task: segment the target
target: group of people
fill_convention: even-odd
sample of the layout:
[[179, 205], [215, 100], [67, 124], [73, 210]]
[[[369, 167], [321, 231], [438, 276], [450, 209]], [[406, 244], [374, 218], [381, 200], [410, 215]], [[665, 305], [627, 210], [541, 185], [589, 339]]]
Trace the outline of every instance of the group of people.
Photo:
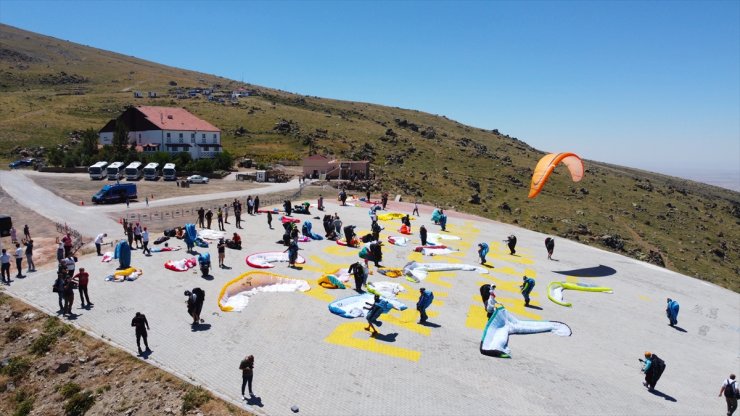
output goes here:
[[[19, 242], [14, 228], [11, 228], [11, 240], [15, 247], [13, 254], [17, 270], [16, 278], [24, 278], [23, 269], [23, 259], [25, 258], [27, 262], [27, 273], [36, 271], [35, 265], [33, 259], [33, 255], [34, 243], [30, 236], [28, 225], [24, 226], [24, 238]], [[11, 255], [4, 247], [0, 254], [0, 275], [3, 284], [10, 285], [11, 281], [10, 271], [11, 267]]]

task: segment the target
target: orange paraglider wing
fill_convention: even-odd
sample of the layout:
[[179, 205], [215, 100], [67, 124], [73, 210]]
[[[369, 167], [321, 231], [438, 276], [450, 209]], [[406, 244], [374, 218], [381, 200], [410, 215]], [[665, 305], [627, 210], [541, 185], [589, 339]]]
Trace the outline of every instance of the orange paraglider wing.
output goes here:
[[584, 174], [584, 166], [580, 157], [573, 153], [551, 153], [541, 158], [535, 168], [530, 185], [529, 198], [533, 198], [539, 194], [547, 180], [557, 165], [561, 162], [567, 166], [571, 174], [572, 180], [576, 182], [580, 181]]

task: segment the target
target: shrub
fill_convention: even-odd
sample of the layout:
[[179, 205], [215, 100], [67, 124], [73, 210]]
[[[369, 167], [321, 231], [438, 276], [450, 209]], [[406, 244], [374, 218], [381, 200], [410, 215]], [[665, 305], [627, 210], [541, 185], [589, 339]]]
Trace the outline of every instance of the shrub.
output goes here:
[[21, 378], [27, 373], [31, 366], [30, 360], [24, 357], [12, 357], [6, 366], [1, 368], [0, 371], [4, 374], [15, 379]]
[[73, 382], [68, 382], [58, 387], [57, 390], [63, 398], [68, 399], [81, 391], [83, 389], [79, 385]]
[[52, 346], [56, 342], [57, 338], [56, 334], [51, 333], [45, 333], [35, 340], [34, 340], [30, 347], [30, 352], [37, 355], [41, 355], [51, 350]]
[[17, 391], [14, 397], [16, 404], [16, 408], [13, 416], [27, 416], [32, 411], [35, 397], [30, 394], [26, 389], [22, 389]]
[[201, 406], [208, 402], [211, 398], [210, 394], [204, 389], [200, 387], [194, 387], [189, 389], [183, 397], [182, 412], [184, 414]]
[[14, 325], [13, 327], [9, 328], [9, 329], [6, 335], [6, 340], [9, 342], [15, 341], [17, 339], [25, 332], [24, 328], [18, 325]]
[[68, 416], [82, 416], [93, 406], [95, 402], [95, 398], [92, 392], [86, 391], [76, 393], [68, 399], [64, 407], [65, 415]]

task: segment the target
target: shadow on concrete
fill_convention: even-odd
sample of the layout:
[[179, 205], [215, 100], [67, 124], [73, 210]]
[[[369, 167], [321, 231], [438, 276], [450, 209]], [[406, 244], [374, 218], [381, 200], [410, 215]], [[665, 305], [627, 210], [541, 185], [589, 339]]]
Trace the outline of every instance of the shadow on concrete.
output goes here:
[[563, 271], [553, 271], [555, 273], [577, 277], [604, 277], [614, 275], [616, 272], [616, 270], [608, 266], [603, 265], [599, 265], [599, 266], [587, 268], [578, 269]]
[[206, 331], [210, 329], [211, 328], [211, 324], [203, 323], [199, 323], [191, 325], [191, 331], [193, 332]]
[[264, 405], [262, 402], [261, 397], [251, 395], [246, 401], [246, 404], [251, 406], [264, 407]]
[[532, 305], [525, 305], [526, 309], [527, 308], [538, 310], [543, 310], [543, 308], [538, 306]]
[[214, 280], [214, 276], [209, 273], [210, 274], [202, 275], [200, 276], [205, 280], [209, 281]]
[[420, 322], [420, 325], [429, 327], [434, 328], [439, 328], [442, 326], [439, 324], [434, 323], [427, 321], [425, 322]]
[[145, 351], [137, 355], [142, 358], [146, 360], [151, 355], [153, 351], [149, 349], [146, 349]]
[[650, 393], [656, 396], [664, 398], [665, 400], [673, 402], [677, 402], [677, 399], [660, 391], [653, 389], [654, 390], [649, 390]]
[[687, 330], [683, 329], [683, 328], [676, 325], [673, 325], [672, 328], [680, 332], [687, 333]]
[[383, 334], [379, 333], [375, 333], [371, 335], [371, 337], [377, 340], [385, 342], [395, 342], [397, 337], [398, 333]]

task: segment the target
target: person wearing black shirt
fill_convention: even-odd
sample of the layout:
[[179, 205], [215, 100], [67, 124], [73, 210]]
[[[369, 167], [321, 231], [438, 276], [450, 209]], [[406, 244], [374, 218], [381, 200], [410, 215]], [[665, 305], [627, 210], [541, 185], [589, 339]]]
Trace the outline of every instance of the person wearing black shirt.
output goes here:
[[144, 353], [139, 345], [142, 338], [146, 348], [146, 352], [150, 352], [147, 340], [147, 330], [150, 330], [149, 325], [145, 315], [137, 312], [134, 318], [132, 319], [131, 326], [136, 328], [135, 329], [137, 344], [138, 351], [140, 355]]

